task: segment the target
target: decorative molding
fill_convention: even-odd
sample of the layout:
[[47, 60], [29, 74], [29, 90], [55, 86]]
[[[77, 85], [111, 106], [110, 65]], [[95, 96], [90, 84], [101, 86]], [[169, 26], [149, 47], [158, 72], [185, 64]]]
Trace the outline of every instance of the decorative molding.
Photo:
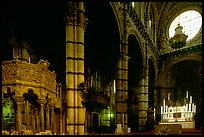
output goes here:
[[139, 32], [140, 32], [141, 36], [145, 39], [146, 42], [147, 40], [148, 45], [153, 52], [154, 52], [156, 57], [160, 56], [159, 55], [159, 52], [156, 46], [149, 34], [146, 28], [145, 27], [145, 26], [141, 20], [141, 18], [140, 18], [132, 7], [130, 3], [128, 5], [127, 12], [130, 18], [131, 18]]

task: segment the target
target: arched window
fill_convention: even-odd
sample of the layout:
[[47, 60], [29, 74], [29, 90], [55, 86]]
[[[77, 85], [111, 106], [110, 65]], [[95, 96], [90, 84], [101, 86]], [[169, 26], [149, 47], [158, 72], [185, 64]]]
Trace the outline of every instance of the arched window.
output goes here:
[[188, 41], [194, 38], [199, 31], [200, 31], [202, 24], [202, 17], [200, 13], [194, 10], [190, 10], [186, 11], [177, 16], [172, 22], [169, 29], [169, 37], [171, 38], [173, 37], [175, 33], [175, 29], [178, 25], [179, 23], [183, 28], [183, 30], [182, 30], [184, 34], [188, 35], [187, 40]]

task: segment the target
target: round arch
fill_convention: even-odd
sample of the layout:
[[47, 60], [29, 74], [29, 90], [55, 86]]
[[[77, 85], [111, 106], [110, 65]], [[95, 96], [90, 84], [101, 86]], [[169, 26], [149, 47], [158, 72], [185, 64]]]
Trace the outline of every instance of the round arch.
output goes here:
[[145, 50], [143, 46], [142, 47], [142, 43], [143, 45], [142, 40], [140, 36], [134, 29], [130, 29], [127, 34], [127, 38], [126, 36], [125, 40], [128, 41], [129, 36], [132, 35], [135, 37], [138, 42], [140, 50], [142, 55], [142, 60], [144, 64], [146, 61], [146, 59], [144, 55], [145, 51], [143, 50]]
[[135, 132], [139, 130], [138, 126], [139, 124], [139, 105], [138, 103], [139, 99], [138, 97], [140, 84], [143, 77], [143, 73], [144, 68], [143, 67], [144, 61], [141, 47], [137, 37], [133, 34], [129, 34], [128, 37], [127, 42], [128, 40], [128, 54], [129, 58], [128, 63], [128, 101], [127, 105], [128, 109], [128, 125], [134, 133]]
[[202, 57], [198, 55], [193, 55], [191, 56], [181, 57], [173, 60], [167, 64], [160, 74], [158, 78], [157, 85], [159, 86], [163, 86], [163, 84], [164, 80], [167, 75], [168, 72], [174, 64], [178, 63], [182, 61], [189, 60], [194, 60], [198, 61], [202, 63]]
[[22, 92], [19, 94], [22, 96], [27, 93], [30, 94], [34, 94], [39, 98], [41, 98], [41, 96], [40, 92], [37, 91], [38, 89], [31, 87], [24, 87]]
[[123, 33], [122, 34], [123, 30], [123, 29], [119, 14], [117, 8], [117, 4], [116, 6], [117, 2], [109, 2], [110, 5], [112, 9], [115, 16], [118, 28], [120, 39], [121, 41], [121, 37]]

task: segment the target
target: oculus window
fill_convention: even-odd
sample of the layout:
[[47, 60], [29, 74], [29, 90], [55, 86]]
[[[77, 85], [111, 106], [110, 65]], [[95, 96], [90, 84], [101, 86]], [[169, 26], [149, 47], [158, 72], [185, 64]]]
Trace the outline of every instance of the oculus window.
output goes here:
[[200, 13], [194, 10], [189, 10], [187, 11], [182, 13], [175, 18], [171, 24], [169, 30], [169, 37], [171, 38], [173, 37], [175, 33], [175, 29], [178, 25], [179, 23], [183, 28], [183, 30], [182, 30], [184, 34], [188, 35], [187, 40], [188, 41], [192, 39], [193, 38], [194, 38], [201, 28], [202, 24], [202, 18]]

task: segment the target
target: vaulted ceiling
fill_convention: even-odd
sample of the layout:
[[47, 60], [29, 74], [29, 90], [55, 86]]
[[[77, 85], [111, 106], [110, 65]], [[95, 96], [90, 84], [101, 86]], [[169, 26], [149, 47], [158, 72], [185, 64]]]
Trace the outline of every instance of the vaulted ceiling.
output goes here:
[[153, 17], [156, 29], [157, 41], [157, 43], [159, 47], [160, 48], [165, 48], [160, 46], [164, 44], [159, 43], [159, 41], [164, 41], [163, 37], [161, 35], [165, 36], [166, 40], [168, 40], [168, 36], [165, 34], [168, 34], [168, 28], [171, 22], [177, 16], [183, 12], [187, 10], [191, 10], [195, 9], [199, 11], [202, 15], [202, 2], [145, 2], [146, 9], [145, 10], [146, 14], [148, 11]]
[[193, 10], [195, 6], [198, 6], [202, 8], [202, 2], [150, 2], [150, 8], [152, 8], [154, 12], [155, 21], [157, 25], [158, 30], [160, 30], [160, 27], [165, 27], [167, 24], [169, 20], [172, 16], [173, 15], [174, 15], [179, 12], [183, 12], [183, 9], [184, 11], [186, 7], [191, 7]]

